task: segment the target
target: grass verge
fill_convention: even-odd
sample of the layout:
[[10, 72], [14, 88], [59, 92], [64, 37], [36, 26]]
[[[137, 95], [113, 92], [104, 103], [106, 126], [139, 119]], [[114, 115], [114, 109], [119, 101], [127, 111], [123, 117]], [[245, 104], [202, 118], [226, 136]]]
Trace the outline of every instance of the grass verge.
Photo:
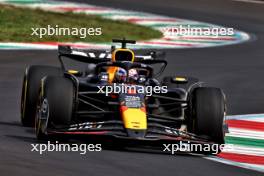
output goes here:
[[[116, 21], [112, 20], [104, 19], [98, 16], [92, 15], [79, 14], [69, 13], [63, 13], [49, 12], [38, 9], [32, 9], [16, 7], [8, 5], [0, 5], [0, 42], [110, 42], [112, 38], [121, 38], [126, 37], [127, 39], [140, 40], [146, 40], [155, 38], [159, 38], [162, 36], [161, 32], [152, 29], [148, 27], [137, 25], [122, 21]], [[36, 35], [31, 35], [33, 31], [32, 28], [47, 28], [49, 25], [54, 28], [58, 27], [63, 28], [68, 28], [72, 29], [75, 28], [79, 29], [84, 28], [101, 28], [102, 34], [100, 35], [89, 35], [85, 38], [80, 38], [81, 36], [84, 37], [84, 35], [65, 35], [66, 36], [58, 35], [54, 35], [50, 36], [46, 35], [41, 38]]]

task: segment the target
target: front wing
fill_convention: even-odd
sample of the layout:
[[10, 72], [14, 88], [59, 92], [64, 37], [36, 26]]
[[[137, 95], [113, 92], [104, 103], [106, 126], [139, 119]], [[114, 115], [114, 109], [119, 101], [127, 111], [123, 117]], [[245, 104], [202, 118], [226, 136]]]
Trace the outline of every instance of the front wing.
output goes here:
[[136, 138], [128, 137], [126, 130], [123, 126], [122, 121], [114, 120], [109, 121], [93, 122], [87, 122], [83, 123], [75, 124], [65, 127], [56, 127], [47, 129], [47, 135], [58, 135], [81, 136], [91, 136], [95, 137], [98, 136], [111, 137], [122, 140], [145, 141], [186, 141], [194, 143], [214, 143], [209, 140], [203, 137], [177, 129], [165, 126], [160, 124], [154, 123], [148, 123], [147, 131], [145, 137], [138, 137]]

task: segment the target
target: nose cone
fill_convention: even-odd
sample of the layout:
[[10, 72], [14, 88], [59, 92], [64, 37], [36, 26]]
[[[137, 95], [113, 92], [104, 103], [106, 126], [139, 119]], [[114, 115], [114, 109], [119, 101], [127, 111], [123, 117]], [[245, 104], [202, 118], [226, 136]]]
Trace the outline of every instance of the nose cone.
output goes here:
[[126, 106], [122, 106], [124, 107], [121, 107], [121, 115], [124, 123], [124, 127], [127, 129], [140, 130], [146, 130], [147, 128], [147, 118], [144, 106], [143, 108], [127, 108]]
[[135, 138], [144, 138], [146, 134], [146, 130], [137, 130], [131, 129], [127, 129], [126, 128], [128, 137]]

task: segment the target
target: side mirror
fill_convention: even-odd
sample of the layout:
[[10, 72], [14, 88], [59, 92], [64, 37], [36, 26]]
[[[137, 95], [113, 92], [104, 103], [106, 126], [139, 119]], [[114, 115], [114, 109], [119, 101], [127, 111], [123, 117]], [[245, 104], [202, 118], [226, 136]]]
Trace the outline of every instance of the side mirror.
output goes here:
[[156, 59], [157, 58], [165, 58], [166, 54], [164, 51], [152, 51], [149, 53], [152, 57], [152, 58]]
[[70, 46], [66, 45], [58, 45], [58, 50], [59, 54], [71, 54], [72, 50], [72, 48]]

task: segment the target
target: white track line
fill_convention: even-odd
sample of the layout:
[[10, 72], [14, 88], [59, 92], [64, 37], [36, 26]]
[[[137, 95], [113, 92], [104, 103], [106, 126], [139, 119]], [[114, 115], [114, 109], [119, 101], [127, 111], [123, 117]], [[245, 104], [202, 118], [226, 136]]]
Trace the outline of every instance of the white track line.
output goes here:
[[235, 162], [221, 158], [215, 157], [204, 157], [204, 158], [214, 161], [226, 164], [235, 166], [244, 168], [254, 170], [256, 170], [260, 172], [264, 172], [264, 169], [262, 165], [249, 164], [237, 162]]
[[242, 2], [249, 3], [260, 4], [264, 4], [264, 1], [260, 0], [234, 0], [232, 1]]

